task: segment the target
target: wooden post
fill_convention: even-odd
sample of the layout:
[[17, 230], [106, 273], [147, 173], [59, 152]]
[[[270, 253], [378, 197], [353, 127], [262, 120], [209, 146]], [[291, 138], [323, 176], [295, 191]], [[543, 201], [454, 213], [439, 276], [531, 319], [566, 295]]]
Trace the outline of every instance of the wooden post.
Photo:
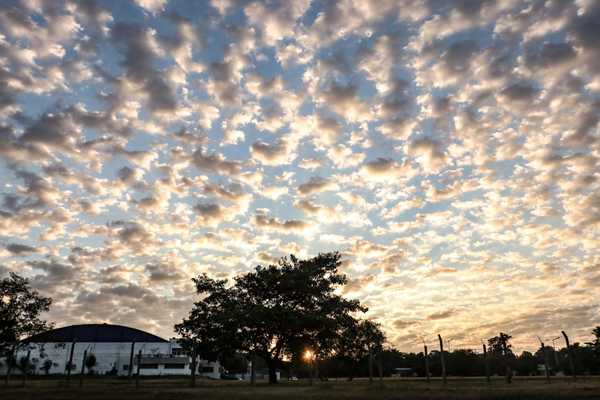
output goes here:
[[561, 331], [566, 343], [567, 353], [569, 361], [569, 365], [571, 369], [573, 378], [575, 381], [577, 378], [575, 367], [574, 358], [571, 346], [570, 345], [569, 339], [565, 331]]
[[373, 356], [372, 349], [370, 346], [369, 351], [369, 384], [370, 386], [373, 382]]
[[87, 355], [87, 350], [84, 350], [84, 354], [83, 355], [79, 382], [79, 387], [82, 387], [83, 385], [83, 379], [85, 372], [85, 366]]
[[138, 352], [137, 357], [137, 370], [135, 382], [136, 388], [139, 388], [140, 369], [142, 352], [141, 348]]
[[23, 374], [23, 378], [22, 383], [23, 387], [25, 387], [27, 382], [27, 377], [28, 373], [29, 363], [31, 352], [31, 350], [28, 350], [24, 367]]
[[131, 379], [133, 372], [133, 368], [134, 352], [135, 342], [134, 340], [131, 344], [130, 356], [129, 360], [128, 373], [128, 378]]
[[68, 363], [66, 367], [67, 369], [67, 386], [69, 386], [70, 382], [71, 371], [73, 366], [73, 359], [75, 343], [77, 342], [73, 341], [71, 346], [69, 359]]
[[441, 335], [438, 334], [438, 336], [440, 347], [441, 364], [442, 372], [442, 376], [443, 384], [446, 385], [447, 381], [446, 371], [445, 358], [444, 354], [443, 341]]
[[486, 377], [486, 381], [489, 385], [491, 383], [490, 378], [490, 369], [489, 360], [487, 356], [487, 349], [485, 344], [483, 342], [483, 352], [484, 362]]
[[430, 382], [429, 361], [428, 356], [428, 350], [427, 345], [424, 344], [424, 352], [425, 370], [426, 380], [429, 385]]

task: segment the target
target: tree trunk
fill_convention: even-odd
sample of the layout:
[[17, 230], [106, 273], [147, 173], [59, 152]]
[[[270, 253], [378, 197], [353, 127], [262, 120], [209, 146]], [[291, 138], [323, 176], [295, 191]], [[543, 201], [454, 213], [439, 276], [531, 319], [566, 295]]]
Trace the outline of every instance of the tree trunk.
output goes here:
[[426, 379], [427, 383], [430, 383], [430, 381], [429, 364], [428, 351], [427, 345], [424, 345], [424, 355], [425, 367], [425, 371]]
[[276, 364], [275, 360], [267, 357], [266, 362], [268, 367], [269, 377], [269, 384], [277, 384], [276, 365]]
[[5, 385], [8, 385], [10, 380], [10, 376], [12, 371], [12, 368], [14, 363], [15, 355], [15, 351], [16, 345], [15, 345], [13, 346], [12, 346], [10, 351], [6, 359], [7, 365], [6, 373], [5, 378]]
[[490, 378], [490, 369], [489, 360], [487, 354], [487, 349], [485, 344], [481, 344], [483, 345], [483, 350], [484, 364], [486, 376], [486, 381], [488, 384], [491, 383]]
[[253, 385], [255, 384], [256, 376], [256, 371], [255, 367], [256, 361], [256, 357], [254, 353], [252, 353], [251, 356], [251, 371], [250, 376], [251, 384]]
[[373, 349], [369, 348], [369, 358], [368, 362], [369, 372], [369, 384], [371, 385], [373, 382], [373, 355], [372, 350]]
[[382, 361], [383, 354], [381, 351], [378, 355], [377, 360], [378, 361], [377, 364], [379, 376], [379, 380], [380, 386], [383, 386], [383, 359]]
[[348, 381], [352, 381], [354, 378], [356, 366], [357, 363], [354, 360], [351, 365], [350, 374], [348, 378]]
[[197, 360], [197, 356], [195, 352], [193, 352], [191, 358], [191, 362], [190, 366], [191, 370], [191, 384], [190, 382], [191, 387], [195, 387], [196, 385], [196, 380]]

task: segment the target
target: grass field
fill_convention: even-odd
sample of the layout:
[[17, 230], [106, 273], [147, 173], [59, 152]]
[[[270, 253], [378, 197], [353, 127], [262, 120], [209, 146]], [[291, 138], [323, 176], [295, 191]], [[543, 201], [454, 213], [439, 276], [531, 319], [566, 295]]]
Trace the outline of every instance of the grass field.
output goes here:
[[24, 388], [16, 377], [8, 387], [0, 385], [0, 399], [7, 400], [83, 399], [88, 400], [120, 399], [141, 400], [161, 399], [170, 400], [200, 399], [205, 400], [244, 399], [281, 399], [285, 400], [310, 399], [488, 399], [600, 399], [600, 377], [578, 379], [577, 383], [567, 379], [556, 379], [548, 385], [543, 379], [516, 379], [509, 385], [499, 378], [488, 385], [484, 379], [468, 378], [451, 378], [445, 387], [440, 380], [434, 380], [429, 384], [420, 379], [385, 379], [382, 384], [377, 380], [370, 386], [366, 380], [317, 382], [312, 387], [306, 381], [294, 382], [285, 382], [272, 386], [262, 383], [252, 386], [245, 382], [199, 380], [196, 388], [189, 388], [189, 379], [179, 378], [153, 378], [140, 380], [140, 387], [136, 389], [134, 383], [124, 379], [102, 378], [87, 378], [82, 389], [77, 377], [73, 377], [69, 387], [66, 387], [64, 379], [30, 379]]

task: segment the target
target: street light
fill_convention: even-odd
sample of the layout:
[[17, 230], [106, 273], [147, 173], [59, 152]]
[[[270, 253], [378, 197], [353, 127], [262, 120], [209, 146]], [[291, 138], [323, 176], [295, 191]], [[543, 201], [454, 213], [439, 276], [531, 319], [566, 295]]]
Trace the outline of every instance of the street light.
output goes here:
[[561, 338], [562, 337], [558, 336], [552, 339], [554, 354], [555, 364], [555, 368], [557, 372], [559, 368], [559, 361], [557, 352], [555, 344], [555, 341]]

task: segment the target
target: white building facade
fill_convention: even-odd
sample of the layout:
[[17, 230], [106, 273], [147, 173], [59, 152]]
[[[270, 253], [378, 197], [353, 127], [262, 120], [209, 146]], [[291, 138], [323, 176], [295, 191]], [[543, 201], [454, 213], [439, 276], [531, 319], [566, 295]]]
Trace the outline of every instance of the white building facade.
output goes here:
[[[29, 338], [26, 345], [21, 348], [16, 356], [17, 364], [29, 357], [30, 372], [36, 374], [67, 374], [71, 364], [71, 374], [90, 373], [103, 375], [127, 376], [136, 374], [153, 376], [168, 375], [191, 375], [191, 359], [183, 353], [181, 346], [144, 331], [124, 326], [104, 324], [86, 324], [69, 326], [48, 331]], [[221, 373], [219, 363], [200, 360], [197, 367], [197, 375], [219, 380]], [[94, 365], [88, 368], [84, 363], [84, 355], [89, 359], [92, 354], [95, 359]], [[6, 365], [3, 361], [0, 373], [6, 373]], [[13, 368], [14, 373], [19, 373], [18, 368]]]

